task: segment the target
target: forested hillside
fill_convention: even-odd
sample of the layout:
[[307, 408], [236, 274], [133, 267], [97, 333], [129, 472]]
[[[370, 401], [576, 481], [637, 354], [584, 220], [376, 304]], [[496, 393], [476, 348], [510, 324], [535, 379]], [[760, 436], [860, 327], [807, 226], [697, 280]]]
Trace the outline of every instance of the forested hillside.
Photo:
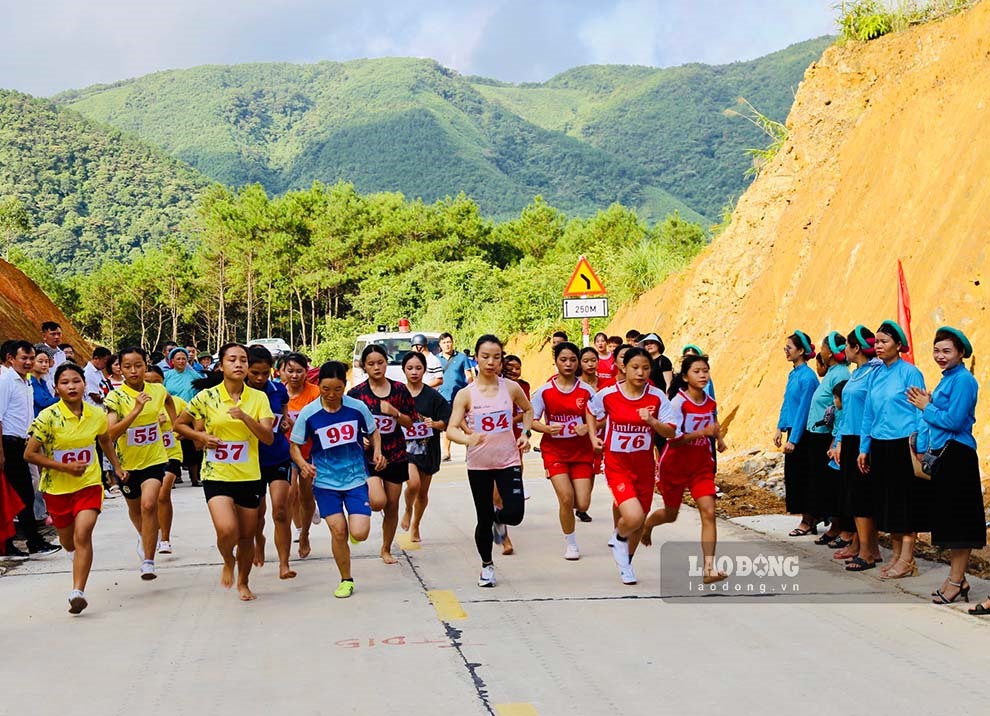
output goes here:
[[144, 246], [157, 244], [179, 233], [179, 226], [208, 180], [191, 168], [144, 143], [122, 135], [119, 130], [98, 125], [47, 100], [35, 99], [20, 93], [0, 90], [0, 197], [17, 197], [27, 210], [33, 230], [16, 246], [33, 258], [43, 258], [60, 271], [92, 269], [105, 260], [128, 258]]

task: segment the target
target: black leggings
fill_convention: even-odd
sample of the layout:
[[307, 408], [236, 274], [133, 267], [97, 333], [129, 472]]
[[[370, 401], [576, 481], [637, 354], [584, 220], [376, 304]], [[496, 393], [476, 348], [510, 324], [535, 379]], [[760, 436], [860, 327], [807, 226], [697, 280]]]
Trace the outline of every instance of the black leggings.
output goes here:
[[[522, 522], [524, 515], [524, 499], [521, 466], [516, 466], [495, 470], [468, 470], [468, 476], [477, 516], [477, 525], [475, 531], [476, 546], [483, 563], [487, 564], [492, 562], [492, 526], [494, 521], [507, 525], [517, 525]], [[493, 489], [497, 485], [503, 506], [497, 513], [493, 503]]]

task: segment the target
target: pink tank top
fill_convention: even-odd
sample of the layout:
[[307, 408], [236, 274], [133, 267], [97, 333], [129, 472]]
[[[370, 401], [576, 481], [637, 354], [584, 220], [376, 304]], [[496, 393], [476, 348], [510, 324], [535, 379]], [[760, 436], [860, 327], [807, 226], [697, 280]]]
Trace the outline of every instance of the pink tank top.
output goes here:
[[514, 404], [510, 396], [505, 379], [499, 377], [497, 394], [491, 398], [482, 394], [476, 382], [469, 384], [471, 408], [466, 415], [467, 425], [471, 431], [485, 435], [485, 441], [480, 445], [467, 447], [466, 461], [468, 469], [481, 470], [496, 470], [520, 465], [520, 455], [513, 429], [513, 412]]

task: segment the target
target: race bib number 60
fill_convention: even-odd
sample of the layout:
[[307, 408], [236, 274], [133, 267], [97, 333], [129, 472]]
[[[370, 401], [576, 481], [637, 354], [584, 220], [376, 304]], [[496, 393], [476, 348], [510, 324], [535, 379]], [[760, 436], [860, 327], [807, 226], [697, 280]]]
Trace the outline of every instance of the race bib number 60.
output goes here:
[[611, 452], [622, 453], [629, 453], [649, 450], [652, 449], [652, 441], [648, 433], [638, 432], [629, 432], [618, 429], [612, 429], [608, 447]]
[[207, 449], [207, 461], [215, 463], [231, 464], [248, 463], [248, 441], [233, 441], [231, 442], [221, 442], [214, 448]]
[[147, 425], [129, 428], [127, 431], [127, 445], [131, 447], [141, 447], [153, 444], [159, 439], [159, 425], [156, 423]]
[[315, 433], [323, 449], [328, 449], [339, 446], [344, 444], [356, 442], [358, 435], [358, 426], [356, 421], [347, 421], [317, 429]]
[[512, 418], [509, 411], [499, 411], [476, 415], [474, 428], [475, 432], [487, 433], [489, 434], [506, 432], [512, 429]]
[[94, 454], [93, 448], [83, 448], [68, 450], [57, 450], [53, 451], [53, 460], [63, 464], [83, 464], [88, 465], [92, 463]]

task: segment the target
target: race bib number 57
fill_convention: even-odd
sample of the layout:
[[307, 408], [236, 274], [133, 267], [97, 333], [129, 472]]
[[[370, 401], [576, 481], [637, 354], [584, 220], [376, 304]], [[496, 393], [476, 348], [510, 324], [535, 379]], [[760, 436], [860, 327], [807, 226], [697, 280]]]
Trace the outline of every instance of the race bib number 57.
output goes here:
[[608, 448], [611, 452], [618, 453], [629, 453], [649, 450], [652, 449], [652, 441], [648, 433], [641, 432], [623, 431], [617, 427], [612, 430], [609, 442]]
[[214, 463], [233, 464], [245, 463], [248, 462], [248, 441], [234, 441], [230, 442], [221, 442], [214, 448], [207, 449], [207, 461]]

